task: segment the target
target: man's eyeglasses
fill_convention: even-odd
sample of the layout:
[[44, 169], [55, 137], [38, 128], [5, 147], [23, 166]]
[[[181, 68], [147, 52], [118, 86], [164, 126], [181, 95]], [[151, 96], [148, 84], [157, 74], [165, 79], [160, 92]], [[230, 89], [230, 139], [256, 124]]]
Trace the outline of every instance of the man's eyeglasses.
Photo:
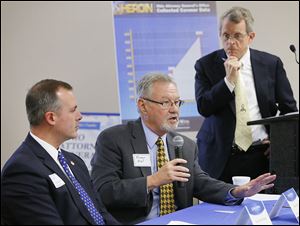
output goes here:
[[182, 106], [184, 102], [183, 100], [179, 100], [171, 101], [170, 100], [161, 102], [153, 100], [143, 97], [140, 98], [153, 103], [159, 104], [161, 105], [163, 109], [168, 109], [174, 105], [177, 107], [181, 107]]
[[222, 40], [226, 42], [227, 41], [230, 39], [237, 41], [243, 41], [244, 37], [248, 35], [248, 34], [237, 33], [233, 35], [230, 35], [226, 33], [223, 33], [221, 39], [222, 37]]

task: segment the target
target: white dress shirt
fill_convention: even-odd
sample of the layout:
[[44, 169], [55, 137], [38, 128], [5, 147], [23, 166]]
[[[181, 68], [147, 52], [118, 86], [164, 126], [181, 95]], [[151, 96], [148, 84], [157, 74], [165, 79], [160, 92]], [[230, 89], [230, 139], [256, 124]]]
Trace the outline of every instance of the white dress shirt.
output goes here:
[[[240, 59], [241, 65], [242, 65], [240, 70], [241, 82], [242, 82], [244, 87], [245, 87], [248, 105], [250, 121], [262, 119], [262, 118], [258, 104], [255, 86], [250, 57], [250, 50], [248, 47], [247, 51], [244, 56]], [[252, 137], [252, 142], [260, 140], [262, 140], [269, 137], [264, 126], [262, 125], [251, 125]], [[235, 87], [233, 84], [228, 81], [226, 77], [225, 76], [224, 80], [227, 86], [231, 92], [233, 92]], [[264, 78], [259, 78], [262, 79]]]
[[[35, 135], [30, 131], [30, 134], [45, 150], [53, 159], [67, 177], [69, 180], [69, 178], [65, 172], [58, 159], [58, 151], [60, 151], [60, 149], [58, 150], [54, 147], [45, 141], [41, 139]], [[70, 168], [69, 169], [72, 174], [73, 174]]]

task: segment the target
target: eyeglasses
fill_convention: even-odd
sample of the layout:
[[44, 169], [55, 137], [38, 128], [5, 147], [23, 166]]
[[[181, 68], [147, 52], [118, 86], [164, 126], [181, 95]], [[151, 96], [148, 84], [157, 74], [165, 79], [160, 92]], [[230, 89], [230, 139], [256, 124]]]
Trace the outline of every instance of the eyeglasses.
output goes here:
[[182, 106], [184, 102], [185, 101], [181, 100], [169, 101], [171, 100], [160, 102], [153, 100], [143, 97], [140, 98], [143, 99], [153, 103], [159, 104], [161, 105], [163, 109], [168, 109], [174, 105], [177, 107], [181, 107]]
[[235, 41], [243, 41], [244, 37], [248, 35], [248, 34], [237, 33], [233, 35], [230, 35], [226, 33], [222, 34], [222, 40], [226, 42], [227, 41], [230, 39], [234, 40]]

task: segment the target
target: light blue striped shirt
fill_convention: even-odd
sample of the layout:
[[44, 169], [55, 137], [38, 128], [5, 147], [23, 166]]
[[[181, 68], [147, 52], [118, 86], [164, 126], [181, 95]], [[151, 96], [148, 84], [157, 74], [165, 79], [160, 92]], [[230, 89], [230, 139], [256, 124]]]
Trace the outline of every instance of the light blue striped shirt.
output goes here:
[[[158, 148], [156, 144], [155, 144], [159, 136], [157, 135], [146, 126], [142, 119], [142, 124], [144, 132], [146, 137], [147, 147], [150, 155], [151, 165], [151, 173], [152, 175], [158, 171], [157, 168], [157, 163], [156, 159], [157, 153]], [[153, 204], [150, 212], [146, 218], [145, 220], [149, 220], [154, 218], [159, 217], [160, 210], [159, 203], [159, 186], [158, 188], [154, 188], [151, 192], [153, 193]], [[232, 196], [230, 192], [232, 189], [227, 193], [225, 204], [228, 205], [234, 205], [240, 200], [238, 197], [238, 199]], [[169, 160], [169, 157], [167, 143], [167, 134], [165, 134], [165, 135], [161, 137], [164, 143], [165, 153], [168, 160]]]
[[[157, 135], [153, 132], [144, 124], [143, 120], [142, 119], [142, 124], [145, 134], [147, 143], [147, 147], [150, 155], [151, 163], [151, 174], [153, 174], [157, 172], [157, 163], [156, 159], [157, 153], [158, 148], [156, 144], [155, 144], [159, 137], [158, 135]], [[160, 209], [159, 206], [159, 188], [160, 187], [156, 188], [151, 191], [153, 194], [153, 204], [151, 210], [149, 214], [146, 218], [146, 220], [152, 219], [159, 216]], [[168, 161], [169, 159], [167, 144], [166, 139], [167, 135], [165, 133], [165, 135], [161, 137], [164, 143], [165, 153], [167, 157]]]

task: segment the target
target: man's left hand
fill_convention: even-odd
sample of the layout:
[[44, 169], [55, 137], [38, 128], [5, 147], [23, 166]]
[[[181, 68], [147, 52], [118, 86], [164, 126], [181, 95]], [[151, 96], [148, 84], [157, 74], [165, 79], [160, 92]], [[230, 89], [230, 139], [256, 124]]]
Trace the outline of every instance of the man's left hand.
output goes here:
[[268, 189], [274, 186], [274, 184], [270, 182], [272, 182], [276, 179], [276, 175], [271, 175], [270, 173], [266, 173], [266, 174], [261, 175], [247, 183], [247, 184], [239, 186], [235, 188], [231, 191], [231, 193], [234, 197], [239, 198], [249, 197], [254, 195], [263, 190]]

